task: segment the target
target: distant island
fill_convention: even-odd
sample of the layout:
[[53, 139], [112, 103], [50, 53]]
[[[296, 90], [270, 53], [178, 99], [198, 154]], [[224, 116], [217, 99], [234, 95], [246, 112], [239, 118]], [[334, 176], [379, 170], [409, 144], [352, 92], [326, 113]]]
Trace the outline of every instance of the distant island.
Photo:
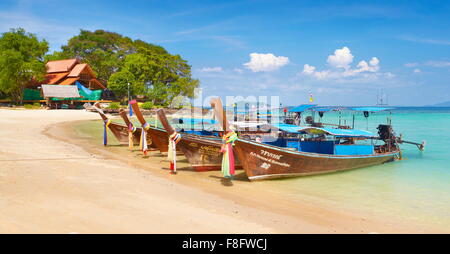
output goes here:
[[431, 105], [427, 105], [425, 106], [432, 107], [450, 107], [450, 101], [445, 101], [447, 102], [443, 102]]

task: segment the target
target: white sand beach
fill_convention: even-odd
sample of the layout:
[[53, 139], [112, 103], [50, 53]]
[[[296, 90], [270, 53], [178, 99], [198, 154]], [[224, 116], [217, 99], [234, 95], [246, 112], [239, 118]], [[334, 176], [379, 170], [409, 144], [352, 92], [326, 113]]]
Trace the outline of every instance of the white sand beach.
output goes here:
[[385, 223], [381, 220], [334, 210], [329, 207], [322, 207], [310, 203], [294, 204], [258, 193], [257, 189], [243, 193], [239, 192], [251, 188], [238, 186], [229, 187], [204, 185], [197, 186], [187, 178], [183, 178], [182, 174], [176, 175], [160, 174], [157, 161], [152, 163], [153, 170], [143, 169], [112, 158], [90, 152], [82, 146], [52, 138], [42, 132], [48, 128], [67, 121], [99, 119], [97, 114], [80, 110], [20, 110], [0, 109], [0, 233], [364, 233], [429, 232], [428, 228], [418, 230], [415, 226]]

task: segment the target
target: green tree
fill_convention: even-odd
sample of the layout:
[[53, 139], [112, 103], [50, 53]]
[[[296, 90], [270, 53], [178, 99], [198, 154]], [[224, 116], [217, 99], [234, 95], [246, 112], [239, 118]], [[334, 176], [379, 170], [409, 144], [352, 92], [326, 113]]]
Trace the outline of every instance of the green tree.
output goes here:
[[[122, 68], [112, 76], [109, 82], [110, 89], [114, 91], [116, 95], [121, 96], [127, 95], [124, 92], [128, 81], [131, 85], [133, 94], [137, 94], [146, 95], [149, 100], [155, 105], [162, 105], [166, 106], [170, 104], [173, 98], [180, 95], [190, 97], [194, 97], [194, 89], [199, 86], [199, 81], [191, 78], [191, 67], [179, 55], [161, 54], [156, 54], [149, 50], [141, 49], [136, 53], [126, 56]], [[151, 87], [146, 87], [149, 82]]]
[[[111, 76], [108, 83], [108, 88], [114, 92], [115, 96], [119, 99], [124, 103], [127, 100], [128, 96], [128, 88], [130, 89], [130, 93], [135, 95], [137, 91], [136, 82], [133, 74], [126, 71], [122, 71], [112, 74]], [[128, 84], [130, 84], [130, 87], [128, 87]]]
[[48, 60], [55, 60], [71, 58], [78, 58], [83, 62], [89, 64], [96, 73], [98, 79], [105, 83], [109, 80], [110, 76], [119, 69], [123, 60], [126, 55], [134, 52], [132, 46], [133, 40], [116, 33], [100, 30], [93, 31], [81, 30], [79, 35], [72, 37], [67, 44], [61, 47], [62, 51], [57, 51], [47, 57]]
[[[55, 60], [69, 58], [79, 58], [81, 61], [89, 64], [97, 74], [97, 77], [104, 83], [108, 82], [108, 88], [112, 90], [119, 99], [126, 101], [128, 90], [128, 81], [130, 84], [130, 92], [134, 95], [147, 95], [154, 104], [163, 105], [168, 105], [171, 99], [179, 95], [193, 97], [195, 88], [199, 86], [199, 81], [191, 78], [191, 66], [178, 55], [172, 55], [160, 46], [145, 42], [141, 40], [134, 40], [116, 33], [100, 30], [92, 31], [81, 30], [79, 35], [75, 36], [69, 40], [67, 45], [62, 46], [62, 51], [53, 53], [45, 58], [48, 60]], [[146, 82], [152, 82], [153, 89], [147, 89]]]
[[16, 29], [12, 29], [8, 32], [3, 33], [0, 38], [0, 91], [11, 96], [14, 102], [22, 104], [22, 100], [23, 90], [32, 79], [39, 81], [43, 80], [46, 72], [44, 61], [44, 56], [48, 49], [48, 44], [45, 40], [39, 41], [35, 35], [27, 32], [21, 28]]

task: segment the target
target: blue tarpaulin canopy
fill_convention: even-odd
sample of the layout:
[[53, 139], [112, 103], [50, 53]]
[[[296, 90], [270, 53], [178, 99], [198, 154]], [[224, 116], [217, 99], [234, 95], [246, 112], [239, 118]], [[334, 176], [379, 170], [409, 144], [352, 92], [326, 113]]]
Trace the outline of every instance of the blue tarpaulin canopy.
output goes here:
[[363, 112], [364, 111], [373, 112], [377, 112], [389, 110], [391, 110], [394, 108], [384, 107], [369, 106], [365, 107], [351, 107], [331, 106], [322, 106], [318, 107], [317, 104], [303, 104], [289, 110], [289, 112], [303, 112], [307, 110], [310, 110], [320, 112], [338, 111], [345, 110], [355, 111], [359, 111]]
[[83, 86], [80, 82], [76, 81], [75, 83], [78, 89], [82, 91], [89, 96], [90, 95], [92, 94], [92, 91], [89, 89]]
[[289, 110], [289, 112], [302, 112], [313, 107], [317, 106], [317, 104], [304, 104], [300, 105]]
[[339, 137], [376, 137], [376, 135], [368, 131], [353, 129], [343, 129], [323, 128], [317, 128], [315, 129], [319, 129], [323, 131], [327, 134]]
[[310, 109], [314, 111], [322, 112], [337, 111], [343, 110], [347, 109], [345, 107], [331, 106], [326, 106], [322, 107], [314, 107]]
[[303, 129], [305, 127], [290, 124], [280, 123], [275, 123], [277, 124], [272, 124], [271, 126], [276, 128], [282, 131], [283, 131], [291, 133], [296, 133]]
[[393, 108], [381, 107], [353, 107], [348, 109], [351, 109], [349, 110], [357, 111], [361, 111], [376, 112], [390, 110], [394, 109]]
[[368, 131], [352, 129], [340, 129], [326, 128], [322, 128], [306, 126], [299, 126], [287, 124], [280, 123], [272, 125], [272, 126], [279, 129], [279, 130], [291, 133], [302, 133], [319, 134], [323, 134], [330, 135], [338, 137], [376, 137], [376, 135]]

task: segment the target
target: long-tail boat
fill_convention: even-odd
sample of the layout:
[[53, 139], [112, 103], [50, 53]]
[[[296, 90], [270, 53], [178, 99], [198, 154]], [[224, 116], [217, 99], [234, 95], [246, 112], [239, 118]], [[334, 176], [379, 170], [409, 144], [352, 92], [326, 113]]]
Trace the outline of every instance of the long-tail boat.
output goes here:
[[[141, 135], [142, 135], [142, 128], [139, 128], [135, 127], [128, 117], [127, 113], [124, 109], [120, 108], [119, 113], [128, 128], [129, 137], [130, 137], [130, 133], [133, 137], [132, 141], [129, 138], [129, 146], [131, 150], [134, 144], [139, 144]], [[150, 136], [146, 136], [147, 144], [148, 148], [156, 148], [156, 146], [152, 141], [152, 140]]]
[[[182, 133], [181, 137], [176, 146], [185, 156], [195, 171], [201, 171], [220, 170], [222, 163], [222, 154], [221, 150], [222, 144], [222, 140], [219, 136], [214, 136], [213, 133], [206, 133], [205, 131], [204, 135], [198, 135], [186, 133]], [[164, 109], [158, 109], [157, 114], [161, 122], [170, 137], [175, 132], [175, 129], [170, 124], [165, 115]], [[240, 168], [239, 162], [236, 162], [236, 166]]]
[[[345, 128], [336, 128], [305, 126], [298, 126], [296, 130], [285, 131], [284, 134], [290, 137], [282, 137], [274, 142], [258, 142], [239, 139], [235, 141], [235, 151], [249, 179], [254, 180], [310, 175], [341, 171], [377, 165], [396, 160], [401, 158], [401, 151], [399, 145], [402, 140], [396, 137], [389, 120], [387, 124], [379, 124], [378, 129], [378, 136], [367, 131]], [[422, 151], [424, 143], [404, 142], [417, 145]], [[382, 142], [381, 144], [375, 144], [374, 140]], [[362, 140], [367, 142], [361, 145]]]
[[[180, 140], [175, 147], [180, 150], [185, 156], [195, 171], [204, 171], [221, 170], [222, 168], [223, 150], [222, 152], [223, 141], [221, 137], [223, 133], [223, 131], [206, 131], [203, 130], [199, 131], [182, 131]], [[219, 97], [211, 99], [211, 103], [215, 116], [222, 125], [221, 127], [225, 133], [231, 130], [230, 124], [226, 119], [226, 114], [224, 114], [222, 102]], [[168, 121], [163, 109], [158, 109], [157, 114], [163, 126], [169, 135], [169, 136], [173, 134], [175, 130]], [[258, 135], [267, 135], [268, 131], [242, 131], [241, 133], [246, 137], [250, 138], [251, 136]], [[242, 168], [237, 157], [234, 161], [234, 167], [237, 169]]]
[[[129, 142], [129, 136], [128, 127], [129, 126], [113, 122], [106, 115], [101, 108], [100, 104], [96, 103], [93, 108], [98, 112], [102, 119], [104, 124], [104, 144], [106, 147], [107, 143], [107, 133], [106, 128], [110, 128], [109, 129], [120, 143], [123, 145], [127, 145]], [[133, 140], [137, 142], [139, 142], [139, 140], [141, 133], [140, 129], [133, 134]]]
[[[400, 150], [397, 145], [387, 146], [378, 146], [347, 143], [339, 140], [346, 138], [351, 140], [352, 138], [367, 139], [375, 138], [370, 135], [366, 135], [358, 136], [356, 132], [351, 131], [343, 136], [341, 132], [335, 132], [328, 129], [313, 127], [308, 127], [297, 131], [308, 133], [318, 133], [332, 136], [336, 138], [335, 140], [320, 139], [303, 140], [296, 139], [285, 142], [283, 147], [246, 140], [239, 139], [235, 141], [235, 149], [238, 159], [239, 157], [247, 175], [250, 180], [286, 177], [308, 175], [340, 171], [370, 166], [392, 161], [400, 157]], [[389, 143], [392, 140], [383, 140]]]
[[152, 142], [159, 150], [162, 153], [168, 152], [169, 138], [169, 137], [166, 130], [159, 128], [151, 126], [145, 119], [136, 101], [131, 101], [130, 103], [135, 114], [142, 126], [142, 128], [146, 130], [152, 141]]

